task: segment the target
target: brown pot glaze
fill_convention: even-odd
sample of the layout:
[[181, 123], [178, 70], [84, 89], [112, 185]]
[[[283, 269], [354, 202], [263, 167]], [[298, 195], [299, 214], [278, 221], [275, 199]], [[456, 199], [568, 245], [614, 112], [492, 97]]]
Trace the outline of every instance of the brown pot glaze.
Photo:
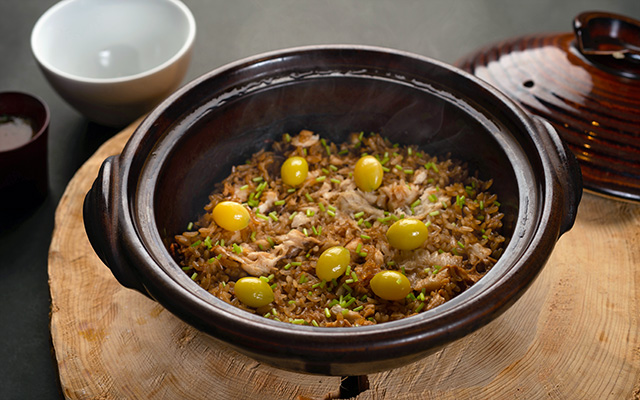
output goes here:
[[516, 38], [488, 46], [460, 60], [457, 65], [491, 84], [518, 102], [531, 113], [541, 116], [552, 124], [576, 156], [581, 166], [585, 188], [600, 194], [633, 201], [640, 201], [640, 21], [620, 15], [601, 12], [585, 12], [574, 19], [574, 33], [540, 34]]
[[[549, 124], [531, 116], [485, 82], [445, 64], [404, 52], [364, 46], [311, 46], [260, 55], [214, 70], [182, 88], [156, 109], [140, 125], [121, 154], [107, 159], [85, 201], [84, 216], [87, 233], [96, 252], [122, 284], [152, 297], [178, 317], [257, 360], [288, 370], [331, 375], [359, 375], [394, 368], [418, 359], [490, 322], [521, 295], [545, 264], [558, 237], [572, 226], [582, 191], [578, 165]], [[282, 323], [244, 312], [210, 295], [190, 279], [171, 258], [164, 241], [180, 231], [200, 213], [214, 184], [230, 172], [231, 167], [287, 132], [296, 132], [304, 127], [337, 142], [353, 131], [377, 131], [396, 142], [417, 144], [430, 154], [446, 154], [465, 160], [484, 177], [492, 177], [505, 214], [505, 232], [511, 239], [507, 249], [495, 267], [475, 286], [441, 306], [412, 317], [375, 326], [344, 328], [322, 328]]]

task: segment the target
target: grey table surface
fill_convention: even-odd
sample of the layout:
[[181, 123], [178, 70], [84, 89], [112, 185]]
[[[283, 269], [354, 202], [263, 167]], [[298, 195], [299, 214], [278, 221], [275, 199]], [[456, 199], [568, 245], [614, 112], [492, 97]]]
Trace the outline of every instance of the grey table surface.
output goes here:
[[[194, 14], [197, 25], [197, 35], [192, 62], [184, 83], [226, 63], [267, 51], [309, 44], [367, 44], [403, 50], [451, 63], [484, 45], [529, 33], [571, 31], [573, 18], [581, 12], [589, 10], [611, 11], [640, 19], [640, 0], [437, 0], [431, 1], [321, 0], [183, 0]], [[0, 220], [0, 399], [45, 399], [62, 397], [49, 328], [50, 297], [47, 272], [48, 250], [54, 226], [55, 209], [68, 183], [76, 171], [102, 143], [117, 133], [118, 129], [102, 127], [87, 120], [63, 101], [48, 84], [33, 59], [30, 47], [30, 33], [38, 17], [57, 1], [51, 0], [0, 0], [0, 91], [22, 91], [38, 95], [46, 101], [51, 111], [48, 158], [50, 192], [44, 202], [25, 211]]]

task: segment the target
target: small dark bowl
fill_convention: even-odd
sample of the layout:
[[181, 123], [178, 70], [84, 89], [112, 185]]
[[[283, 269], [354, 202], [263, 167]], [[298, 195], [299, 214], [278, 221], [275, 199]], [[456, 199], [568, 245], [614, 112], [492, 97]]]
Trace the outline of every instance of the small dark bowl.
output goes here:
[[47, 153], [48, 135], [50, 116], [49, 108], [43, 100], [30, 94], [19, 92], [2, 92], [0, 96], [0, 117], [17, 117], [26, 119], [30, 122], [33, 133], [30, 139], [14, 147], [0, 146], [0, 220], [4, 220], [14, 218], [16, 213], [27, 211], [41, 203], [47, 197], [49, 189]]
[[[153, 298], [178, 317], [261, 362], [292, 371], [334, 375], [360, 375], [397, 367], [418, 359], [488, 323], [508, 307], [524, 292], [544, 265], [560, 235], [572, 227], [582, 192], [581, 177], [577, 164], [549, 123], [532, 117], [499, 92], [477, 78], [448, 65], [419, 56], [393, 50], [358, 46], [316, 46], [286, 50], [257, 56], [214, 70], [182, 88], [156, 109], [140, 125], [121, 154], [107, 159], [84, 203], [85, 228], [95, 250], [121, 284]], [[287, 132], [295, 133], [304, 127], [339, 142], [351, 131], [376, 131], [396, 142], [418, 145], [432, 155], [451, 153], [451, 157], [466, 160], [484, 179], [492, 177], [505, 215], [505, 235], [511, 238], [505, 253], [491, 271], [475, 286], [443, 305], [413, 317], [374, 326], [345, 328], [322, 328], [282, 323], [244, 312], [212, 296], [187, 277], [167, 251], [164, 240], [180, 232], [200, 214], [215, 183], [229, 173], [232, 166]]]

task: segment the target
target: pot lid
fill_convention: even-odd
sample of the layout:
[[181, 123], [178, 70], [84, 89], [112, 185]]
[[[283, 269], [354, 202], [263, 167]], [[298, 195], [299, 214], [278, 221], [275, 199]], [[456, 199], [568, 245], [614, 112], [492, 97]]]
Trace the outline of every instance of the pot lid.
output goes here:
[[640, 201], [640, 21], [616, 14], [601, 12], [584, 12], [573, 20], [573, 32], [554, 34], [536, 34], [504, 41], [484, 48], [459, 61], [456, 65], [488, 82], [521, 104], [525, 109], [550, 121], [579, 161], [586, 189], [604, 195], [626, 200]]

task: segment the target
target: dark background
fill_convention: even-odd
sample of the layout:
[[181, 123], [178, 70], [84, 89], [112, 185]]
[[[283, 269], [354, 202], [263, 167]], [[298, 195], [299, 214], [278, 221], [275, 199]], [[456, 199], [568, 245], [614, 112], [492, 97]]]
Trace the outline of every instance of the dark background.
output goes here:
[[[191, 65], [184, 83], [226, 63], [262, 52], [300, 45], [337, 43], [378, 45], [408, 51], [451, 63], [484, 45], [529, 33], [571, 31], [573, 18], [582, 11], [595, 10], [615, 12], [640, 20], [640, 0], [560, 1], [456, 0], [410, 1], [337, 0], [333, 1], [301, 0], [183, 0], [195, 16], [198, 31]], [[52, 0], [0, 0], [0, 91], [22, 91], [34, 94], [45, 100], [51, 111], [49, 138], [49, 195], [43, 202], [21, 213], [0, 219], [0, 399], [48, 399], [61, 397], [49, 328], [50, 298], [47, 271], [48, 249], [54, 225], [54, 212], [66, 186], [76, 171], [101, 144], [119, 131], [91, 123], [64, 102], [45, 81], [31, 54], [30, 33], [38, 17], [56, 2]]]

